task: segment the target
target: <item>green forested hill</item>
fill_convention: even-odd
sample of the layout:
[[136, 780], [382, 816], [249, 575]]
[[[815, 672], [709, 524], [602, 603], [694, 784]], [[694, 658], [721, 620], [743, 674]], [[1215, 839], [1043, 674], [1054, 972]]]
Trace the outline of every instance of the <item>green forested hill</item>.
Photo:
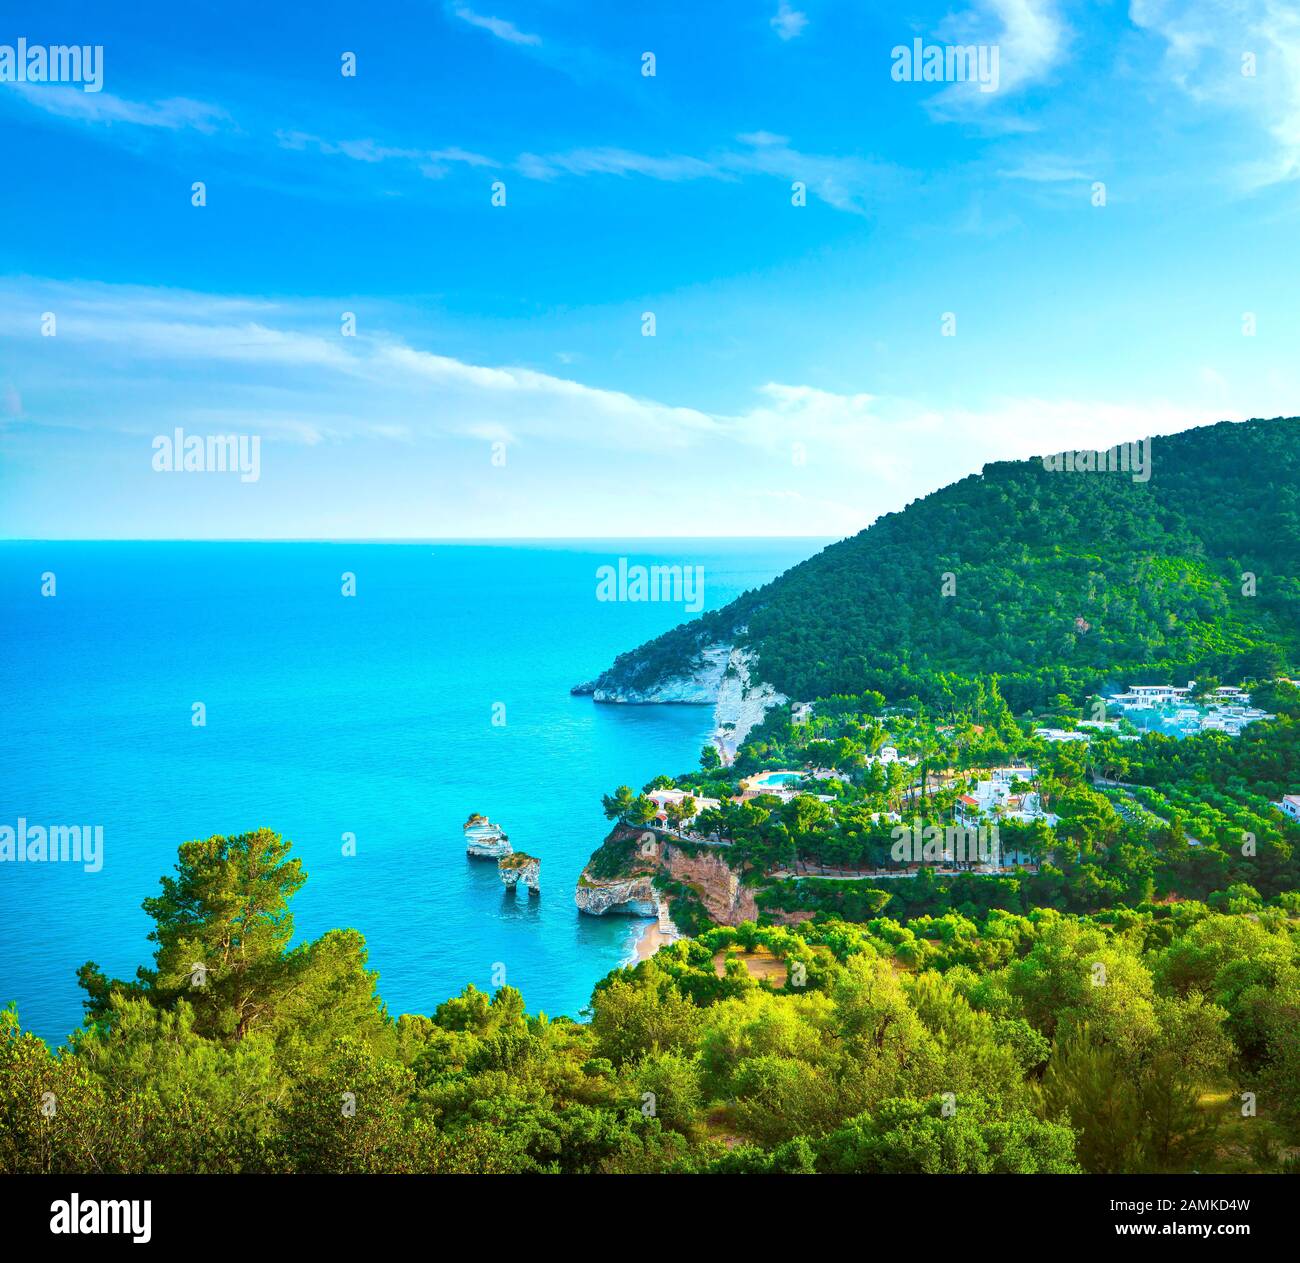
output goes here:
[[1154, 682], [1211, 674], [1223, 679], [1268, 675], [1300, 658], [1300, 418], [1215, 424], [1152, 441], [1152, 477], [1143, 483], [1124, 473], [1050, 471], [1040, 459], [998, 463], [880, 519], [868, 529], [826, 549], [770, 584], [618, 658], [596, 685], [645, 688], [685, 667], [703, 643], [736, 639], [757, 651], [761, 676], [792, 697], [809, 698], [876, 688], [893, 697], [942, 691], [941, 673], [998, 673], [1006, 699], [1018, 708], [1059, 692], [1076, 693], [1138, 673]]

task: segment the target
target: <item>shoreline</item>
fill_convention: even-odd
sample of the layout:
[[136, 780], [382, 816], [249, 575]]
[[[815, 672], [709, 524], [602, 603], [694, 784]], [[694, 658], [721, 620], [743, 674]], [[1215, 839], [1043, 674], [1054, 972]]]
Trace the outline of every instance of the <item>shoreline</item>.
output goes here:
[[674, 941], [673, 937], [662, 930], [657, 919], [646, 921], [643, 928], [638, 932], [631, 946], [624, 967], [632, 967], [650, 958], [662, 947]]

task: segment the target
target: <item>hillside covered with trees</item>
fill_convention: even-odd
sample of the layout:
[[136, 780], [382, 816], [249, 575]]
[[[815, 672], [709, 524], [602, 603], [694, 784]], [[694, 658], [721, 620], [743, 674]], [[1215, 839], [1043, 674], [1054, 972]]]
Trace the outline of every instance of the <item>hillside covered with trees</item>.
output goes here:
[[117, 1172], [1030, 1173], [1291, 1170], [1299, 1117], [1294, 1087], [1300, 1043], [1300, 937], [1284, 908], [1218, 913], [1201, 904], [1151, 905], [1083, 918], [1051, 910], [916, 918], [711, 930], [597, 984], [587, 1022], [527, 1013], [521, 993], [506, 985], [490, 996], [469, 987], [428, 1014], [389, 1016], [379, 998], [360, 934], [335, 931], [293, 947], [289, 901], [305, 878], [286, 841], [262, 831], [183, 844], [176, 873], [145, 906], [155, 922], [156, 961], [130, 983], [110, 981], [86, 965], [87, 1023], [58, 1051], [23, 1031], [14, 1009], [0, 1011], [0, 1172]]
[[1200, 675], [1268, 678], [1300, 657], [1300, 418], [1217, 424], [1150, 441], [1151, 477], [1143, 483], [1129, 473], [1049, 471], [1041, 459], [996, 463], [875, 522], [757, 590], [620, 656], [594, 686], [645, 689], [688, 668], [703, 647], [716, 643], [746, 644], [758, 655], [758, 675], [792, 698], [809, 699], [876, 689], [892, 700], [915, 696], [932, 703], [953, 674], [998, 675], [1004, 697], [1016, 712], [1058, 694], [1097, 690], [1137, 671], [1153, 681], [1180, 681]]

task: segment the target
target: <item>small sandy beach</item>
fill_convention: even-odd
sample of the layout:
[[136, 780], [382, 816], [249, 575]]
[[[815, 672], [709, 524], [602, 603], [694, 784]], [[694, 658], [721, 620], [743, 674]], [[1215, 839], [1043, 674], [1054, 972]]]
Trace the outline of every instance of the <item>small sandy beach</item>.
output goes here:
[[635, 961], [639, 962], [648, 959], [661, 947], [672, 941], [672, 937], [662, 931], [657, 921], [648, 921], [638, 938], [635, 945]]

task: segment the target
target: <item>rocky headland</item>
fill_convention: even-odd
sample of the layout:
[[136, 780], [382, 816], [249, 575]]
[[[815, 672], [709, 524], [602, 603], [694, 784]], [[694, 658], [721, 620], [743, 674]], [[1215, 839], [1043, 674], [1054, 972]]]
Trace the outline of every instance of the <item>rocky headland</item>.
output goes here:
[[498, 859], [498, 870], [500, 878], [507, 889], [512, 890], [521, 882], [526, 886], [530, 894], [539, 895], [540, 859], [521, 852], [514, 852]]
[[734, 925], [759, 919], [754, 893], [726, 863], [725, 848], [682, 842], [657, 830], [632, 828], [620, 825], [612, 831], [580, 876], [574, 899], [580, 911], [589, 915], [625, 915], [659, 919], [663, 930], [665, 919], [671, 927], [667, 886], [684, 891], [715, 924]]
[[713, 741], [726, 765], [732, 762], [739, 747], [770, 708], [790, 700], [757, 675], [757, 662], [750, 651], [729, 641], [708, 643], [700, 648], [686, 671], [662, 675], [649, 683], [633, 684], [647, 674], [647, 664], [624, 658], [595, 679], [572, 688], [574, 694], [591, 696], [595, 702], [610, 704], [693, 704], [714, 706]]
[[481, 814], [476, 813], [471, 815], [463, 827], [467, 855], [478, 858], [499, 860], [512, 854], [513, 849], [508, 837], [500, 827]]

